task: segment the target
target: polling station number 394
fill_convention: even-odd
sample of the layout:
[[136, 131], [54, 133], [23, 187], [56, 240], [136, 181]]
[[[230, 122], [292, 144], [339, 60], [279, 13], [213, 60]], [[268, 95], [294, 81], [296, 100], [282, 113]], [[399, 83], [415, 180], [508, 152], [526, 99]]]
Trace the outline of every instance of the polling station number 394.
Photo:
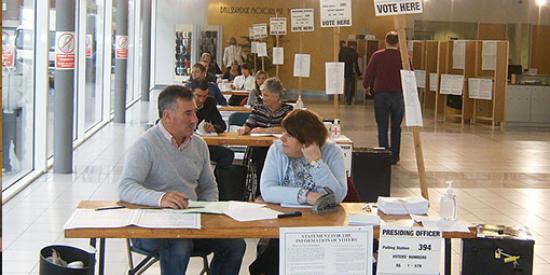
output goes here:
[[431, 248], [431, 244], [419, 244], [418, 250], [423, 251], [430, 251], [432, 247]]

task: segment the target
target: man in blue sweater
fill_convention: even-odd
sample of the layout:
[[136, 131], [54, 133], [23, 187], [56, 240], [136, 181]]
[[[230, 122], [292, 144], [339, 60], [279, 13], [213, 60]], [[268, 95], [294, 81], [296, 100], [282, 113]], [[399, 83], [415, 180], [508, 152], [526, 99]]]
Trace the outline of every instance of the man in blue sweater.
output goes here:
[[[209, 96], [215, 98], [218, 105], [226, 106], [228, 105], [227, 101], [221, 92], [217, 84], [213, 82], [208, 82], [208, 92]], [[200, 63], [196, 63], [192, 68], [191, 77], [190, 81], [192, 81], [196, 79], [201, 80], [206, 79], [207, 74], [207, 70], [205, 66], [204, 65]], [[192, 82], [188, 82], [185, 86], [190, 89], [191, 89]]]
[[[161, 122], [149, 129], [129, 150], [119, 186], [119, 192], [120, 200], [136, 204], [181, 209], [187, 208], [189, 200], [218, 201], [218, 188], [210, 164], [208, 149], [206, 144], [202, 138], [192, 135], [197, 123], [196, 106], [192, 91], [182, 86], [174, 85], [168, 87], [161, 92], [158, 99], [158, 108]], [[185, 274], [189, 259], [194, 247], [200, 247], [214, 252], [214, 257], [211, 263], [211, 274], [238, 274], [245, 250], [245, 242], [241, 239], [132, 239], [133, 245], [147, 251], [157, 250], [160, 255], [161, 274]]]

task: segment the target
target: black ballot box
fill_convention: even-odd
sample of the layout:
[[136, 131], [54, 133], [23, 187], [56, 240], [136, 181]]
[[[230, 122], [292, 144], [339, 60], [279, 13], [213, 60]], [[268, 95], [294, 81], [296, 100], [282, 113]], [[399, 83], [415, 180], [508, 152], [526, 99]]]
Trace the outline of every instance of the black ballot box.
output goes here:
[[462, 275], [528, 275], [532, 274], [534, 253], [534, 241], [526, 228], [516, 228], [504, 226], [486, 225], [477, 225], [478, 233], [476, 238], [468, 239], [463, 239]]
[[380, 196], [390, 196], [391, 172], [391, 165], [392, 155], [391, 150], [387, 149], [361, 148], [354, 148], [352, 154], [352, 178], [357, 190], [362, 201], [367, 202], [376, 202], [379, 195]]

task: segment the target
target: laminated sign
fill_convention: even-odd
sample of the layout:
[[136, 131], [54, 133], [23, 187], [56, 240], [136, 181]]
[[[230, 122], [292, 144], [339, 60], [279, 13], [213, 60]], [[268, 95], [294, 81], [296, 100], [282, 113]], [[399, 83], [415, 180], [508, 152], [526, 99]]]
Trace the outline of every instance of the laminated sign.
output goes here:
[[128, 55], [128, 36], [126, 35], [117, 35], [115, 36], [116, 48], [116, 53], [115, 58], [118, 59], [127, 59]]
[[374, 0], [375, 16], [385, 16], [392, 15], [407, 14], [422, 13], [423, 9], [422, 0]]
[[351, 0], [320, 0], [320, 8], [321, 27], [331, 27], [352, 26]]
[[56, 32], [55, 47], [55, 68], [59, 70], [70, 70], [75, 68], [75, 60], [76, 62], [75, 53], [76, 43], [75, 32]]

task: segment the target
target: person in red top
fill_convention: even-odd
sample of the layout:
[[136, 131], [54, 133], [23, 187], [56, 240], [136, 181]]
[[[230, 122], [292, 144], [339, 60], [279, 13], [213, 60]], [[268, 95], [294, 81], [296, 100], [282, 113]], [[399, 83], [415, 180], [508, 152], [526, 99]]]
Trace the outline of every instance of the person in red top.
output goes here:
[[[400, 71], [402, 67], [400, 52], [398, 48], [398, 35], [396, 31], [391, 31], [386, 34], [385, 41], [386, 48], [373, 53], [364, 74], [363, 85], [367, 92], [373, 94], [375, 117], [378, 128], [378, 141], [380, 147], [391, 148], [392, 154], [392, 164], [396, 164], [399, 160], [401, 132], [401, 124], [404, 114], [404, 104], [401, 84]], [[388, 131], [389, 121], [391, 121], [391, 147], [388, 141]]]

